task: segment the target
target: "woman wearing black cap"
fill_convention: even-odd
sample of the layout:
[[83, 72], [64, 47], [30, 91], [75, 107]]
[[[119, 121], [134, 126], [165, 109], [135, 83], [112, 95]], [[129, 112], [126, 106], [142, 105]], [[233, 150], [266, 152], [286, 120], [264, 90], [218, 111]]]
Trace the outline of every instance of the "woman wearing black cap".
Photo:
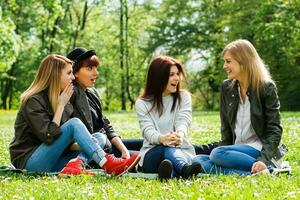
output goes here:
[[[75, 77], [74, 90], [74, 97], [71, 101], [74, 107], [74, 116], [79, 117], [86, 126], [90, 132], [92, 134], [96, 132], [100, 132], [102, 137], [107, 139], [105, 144], [109, 151], [112, 149], [118, 150], [114, 153], [120, 154], [123, 159], [130, 158], [128, 150], [120, 138], [111, 125], [108, 119], [103, 115], [101, 101], [100, 97], [98, 93], [94, 87], [98, 73], [97, 68], [100, 63], [95, 51], [79, 47], [71, 51], [67, 56], [70, 59], [74, 61], [73, 72]], [[137, 139], [133, 139], [132, 142], [136, 141], [136, 147], [138, 151], [142, 143]], [[76, 150], [81, 149], [75, 142], [71, 147], [72, 150]], [[113, 143], [113, 146], [109, 145]]]

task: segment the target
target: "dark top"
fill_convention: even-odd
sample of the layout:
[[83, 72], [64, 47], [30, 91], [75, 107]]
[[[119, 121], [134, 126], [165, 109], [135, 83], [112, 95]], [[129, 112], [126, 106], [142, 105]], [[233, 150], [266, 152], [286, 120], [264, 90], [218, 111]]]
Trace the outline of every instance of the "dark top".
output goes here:
[[88, 90], [86, 90], [87, 100], [88, 100], [89, 108], [91, 112], [91, 113], [93, 128], [94, 131], [98, 131], [104, 127], [103, 121], [102, 118], [103, 118], [102, 113], [101, 104], [98, 98], [94, 95]]
[[[13, 139], [9, 146], [10, 156], [12, 164], [17, 168], [22, 169], [24, 168], [27, 160], [35, 150], [39, 146], [43, 143], [49, 144], [53, 142], [61, 133], [61, 129], [56, 123], [52, 122], [54, 115], [48, 97], [47, 90], [45, 90], [29, 98], [29, 99], [25, 105], [22, 105], [17, 115], [14, 127], [15, 131], [15, 134]], [[66, 104], [62, 117], [61, 124], [67, 121], [70, 117], [73, 111], [73, 108], [71, 104]]]
[[[268, 165], [271, 164], [271, 160], [275, 155], [277, 153], [279, 144], [281, 140], [282, 130], [280, 123], [280, 110], [279, 112], [280, 105], [276, 87], [272, 82], [265, 84], [261, 93], [259, 97], [252, 91], [248, 89], [247, 93], [250, 103], [250, 112], [251, 124], [256, 133], [260, 139], [262, 143], [262, 148], [260, 157], [256, 160], [263, 162]], [[222, 140], [220, 145], [233, 145], [236, 137], [234, 131], [237, 112], [240, 99], [239, 97], [238, 86], [236, 82], [233, 86], [231, 80], [225, 80], [222, 85], [221, 94], [220, 116], [221, 118], [221, 132]]]
[[108, 119], [103, 115], [102, 110], [101, 100], [99, 95], [96, 89], [94, 88], [89, 88], [84, 91], [80, 86], [76, 85], [75, 85], [74, 89], [74, 93], [72, 97], [70, 102], [71, 102], [74, 108], [74, 111], [73, 116], [79, 118], [85, 125], [91, 134], [98, 131], [103, 128], [108, 139], [110, 140], [118, 135], [114, 130]]

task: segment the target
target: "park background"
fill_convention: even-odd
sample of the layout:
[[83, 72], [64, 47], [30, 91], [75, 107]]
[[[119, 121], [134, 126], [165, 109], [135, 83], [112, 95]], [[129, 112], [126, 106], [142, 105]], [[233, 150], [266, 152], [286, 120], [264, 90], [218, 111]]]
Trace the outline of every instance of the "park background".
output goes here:
[[222, 68], [223, 62], [221, 53], [224, 46], [230, 42], [240, 38], [247, 39], [252, 42], [263, 59], [277, 84], [282, 110], [300, 110], [300, 0], [163, 0], [49, 0], [45, 1], [29, 0], [1, 0], [0, 7], [0, 109], [17, 109], [19, 105], [19, 96], [30, 84], [42, 59], [50, 53], [65, 55], [75, 47], [81, 46], [90, 49], [95, 49], [101, 60], [101, 65], [97, 82], [97, 88], [101, 94], [104, 110], [132, 110], [135, 102], [143, 87], [148, 64], [153, 56], [162, 54], [172, 56], [180, 60], [186, 67], [190, 83], [189, 88], [194, 96], [193, 105], [195, 109], [210, 110], [218, 110], [219, 104], [219, 93], [222, 80], [226, 78], [225, 72]]
[[283, 140], [290, 150], [285, 159], [289, 161], [293, 170], [292, 175], [269, 176], [262, 175], [245, 177], [233, 176], [203, 176], [190, 180], [174, 180], [164, 183], [154, 180], [149, 180], [126, 177], [115, 178], [98, 176], [94, 177], [83, 176], [64, 179], [53, 176], [31, 176], [20, 174], [0, 174], [0, 199], [300, 199], [300, 160], [299, 156], [300, 148], [300, 26], [300, 0], [87, 0], [0, 0], [0, 151], [0, 166], [9, 164], [8, 146], [14, 132], [13, 125], [19, 105], [19, 96], [31, 83], [41, 60], [50, 53], [65, 55], [75, 47], [82, 46], [88, 49], [95, 49], [101, 60], [101, 65], [96, 86], [102, 97], [105, 113], [118, 133], [124, 138], [141, 137], [138, 123], [134, 111], [134, 102], [142, 90], [148, 65], [153, 56], [163, 54], [175, 57], [185, 65], [189, 80], [189, 89], [193, 95], [193, 122], [188, 134], [194, 144], [205, 144], [220, 139], [219, 100], [220, 83], [226, 78], [221, 52], [224, 46], [235, 39], [243, 38], [252, 42], [267, 65], [277, 85], [281, 103], [283, 134]]

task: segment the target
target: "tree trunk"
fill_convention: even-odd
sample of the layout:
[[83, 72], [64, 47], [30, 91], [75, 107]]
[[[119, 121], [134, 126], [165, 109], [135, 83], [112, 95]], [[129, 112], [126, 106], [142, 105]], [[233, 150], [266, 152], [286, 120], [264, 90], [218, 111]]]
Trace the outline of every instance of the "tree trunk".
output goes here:
[[122, 110], [126, 110], [126, 99], [125, 92], [126, 94], [125, 88], [126, 90], [125, 82], [124, 69], [125, 51], [124, 44], [125, 46], [124, 35], [124, 4], [126, 3], [125, 0], [120, 0], [120, 37], [119, 35], [120, 43], [120, 59], [121, 77], [121, 108]]
[[11, 95], [13, 83], [13, 79], [12, 78], [14, 75], [15, 70], [17, 66], [17, 65], [15, 61], [12, 65], [11, 69], [8, 70], [7, 73], [9, 77], [4, 79], [3, 84], [3, 89], [1, 98], [2, 102], [1, 108], [7, 110], [5, 109], [10, 109], [9, 102], [10, 102], [9, 100]]
[[[72, 48], [74, 49], [76, 47], [77, 43], [78, 36], [81, 30], [82, 31], [83, 31], [85, 27], [86, 22], [88, 18], [89, 11], [88, 8], [89, 8], [88, 5], [88, 0], [86, 0], [84, 4], [82, 15], [80, 15], [80, 13], [76, 15], [77, 17], [77, 25], [75, 33], [74, 32], [73, 43]], [[83, 17], [80, 17], [81, 16]]]
[[51, 32], [51, 38], [49, 47], [48, 52], [49, 53], [51, 53], [52, 52], [54, 47], [54, 43], [53, 41], [56, 35], [57, 29], [58, 24], [60, 20], [60, 17], [57, 17], [53, 26], [53, 28]]
[[129, 61], [129, 53], [128, 36], [128, 31], [129, 33], [128, 24], [129, 19], [128, 14], [128, 9], [127, 0], [124, 0], [125, 6], [124, 4], [124, 8], [125, 14], [124, 12], [125, 18], [125, 59], [126, 77], [126, 90], [128, 98], [130, 102], [130, 109], [132, 110], [135, 102], [131, 95], [130, 87], [131, 88], [130, 82], [130, 78]]

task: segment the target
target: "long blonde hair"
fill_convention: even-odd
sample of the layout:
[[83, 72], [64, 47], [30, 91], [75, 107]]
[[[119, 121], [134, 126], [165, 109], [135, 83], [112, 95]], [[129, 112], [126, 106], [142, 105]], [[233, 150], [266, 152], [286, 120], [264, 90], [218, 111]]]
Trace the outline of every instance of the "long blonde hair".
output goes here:
[[[274, 83], [269, 72], [266, 67], [263, 61], [258, 54], [254, 46], [247, 40], [242, 39], [238, 39], [228, 44], [223, 50], [223, 57], [226, 52], [229, 52], [236, 61], [240, 64], [241, 68], [241, 72], [244, 76], [245, 78], [246, 88], [251, 87], [250, 89], [259, 97], [261, 92], [263, 88], [264, 83], [270, 82]], [[234, 80], [233, 83], [234, 84], [236, 80]]]
[[51, 54], [53, 55], [49, 55], [43, 59], [40, 65], [34, 80], [28, 88], [28, 89], [24, 91], [21, 95], [21, 103], [23, 106], [27, 102], [29, 98], [38, 93], [46, 89], [48, 89], [48, 95], [50, 104], [53, 111], [54, 112], [56, 111], [58, 104], [58, 99], [60, 92], [60, 87], [61, 73], [64, 68], [69, 64], [73, 65], [73, 62], [67, 58], [63, 56], [57, 55]]

